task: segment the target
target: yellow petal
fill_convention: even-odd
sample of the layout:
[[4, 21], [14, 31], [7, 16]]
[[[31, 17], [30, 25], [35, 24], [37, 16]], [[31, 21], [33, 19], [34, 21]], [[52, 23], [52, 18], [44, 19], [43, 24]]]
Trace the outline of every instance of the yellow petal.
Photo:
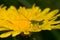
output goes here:
[[9, 37], [11, 34], [11, 32], [5, 32], [7, 33], [0, 34], [0, 37], [3, 38]]
[[57, 19], [60, 15], [60, 14], [56, 14], [58, 15], [52, 17], [51, 19], [50, 17], [50, 21], [53, 21]]
[[13, 6], [11, 6], [7, 11], [6, 16], [7, 14], [8, 20], [9, 20], [13, 22], [15, 21], [13, 20], [19, 20], [19, 13], [18, 13], [16, 8]]
[[14, 37], [20, 34], [22, 32], [14, 31], [12, 33], [12, 37]]
[[49, 14], [50, 8], [45, 8], [41, 13], [42, 15], [46, 15], [48, 12]]
[[9, 29], [1, 27], [0, 26], [0, 31], [6, 30], [10, 30]]
[[25, 35], [29, 35], [31, 33], [29, 32], [24, 32]]
[[54, 16], [60, 11], [56, 9], [57, 10], [51, 11], [51, 12], [47, 14], [45, 19], [48, 20], [52, 18]]

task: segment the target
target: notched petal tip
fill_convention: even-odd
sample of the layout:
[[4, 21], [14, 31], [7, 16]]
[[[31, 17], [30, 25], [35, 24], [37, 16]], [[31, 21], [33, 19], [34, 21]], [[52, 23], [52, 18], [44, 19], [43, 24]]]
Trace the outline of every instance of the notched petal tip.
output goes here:
[[56, 9], [51, 12], [58, 13], [59, 11], [59, 9]]
[[5, 5], [3, 4], [1, 5], [0, 6], [0, 10], [4, 9], [3, 10], [5, 9], [6, 11], [7, 6], [3, 6]]
[[48, 13], [50, 10], [50, 8], [45, 8], [41, 13], [44, 15]]
[[50, 11], [50, 8], [46, 8], [43, 10]]
[[10, 9], [12, 9], [12, 10], [17, 8], [14, 6], [10, 6], [9, 10]]

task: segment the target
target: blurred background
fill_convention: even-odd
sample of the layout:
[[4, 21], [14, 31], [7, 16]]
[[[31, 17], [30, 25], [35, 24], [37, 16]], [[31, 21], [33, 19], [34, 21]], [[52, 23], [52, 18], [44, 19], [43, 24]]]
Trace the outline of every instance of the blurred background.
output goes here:
[[[49, 7], [47, 8], [51, 8], [51, 10], [58, 9], [60, 9], [60, 0], [0, 0], [0, 5], [4, 4], [4, 6], [7, 6], [7, 9], [12, 5], [16, 7], [17, 9], [21, 6], [24, 6], [28, 8], [31, 8], [33, 4], [37, 4], [35, 5], [38, 6], [43, 10], [43, 9]], [[47, 31], [43, 31], [35, 33], [31, 33], [31, 34], [32, 35], [28, 36], [21, 34], [13, 38], [12, 36], [11, 36], [7, 38], [2, 38], [4, 39], [0, 38], [0, 40], [60, 40], [60, 30], [53, 30], [49, 31], [45, 30]], [[57, 20], [60, 20], [60, 17], [58, 17]], [[59, 11], [59, 13], [60, 13], [60, 12]], [[1, 33], [1, 32], [0, 31], [0, 33]]]

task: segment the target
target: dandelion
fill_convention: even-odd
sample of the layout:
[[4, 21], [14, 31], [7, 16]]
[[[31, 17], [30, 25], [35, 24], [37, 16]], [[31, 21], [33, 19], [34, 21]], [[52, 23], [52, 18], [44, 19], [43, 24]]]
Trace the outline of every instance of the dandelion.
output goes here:
[[[22, 33], [22, 31], [25, 35], [29, 35], [31, 31], [32, 32], [38, 32], [44, 30], [49, 30], [56, 29], [60, 29], [60, 19], [59, 21], [55, 21], [57, 18], [58, 16], [59, 18], [60, 14], [57, 14], [59, 10], [57, 9], [50, 12], [50, 8], [45, 8], [43, 11], [38, 7], [34, 5], [31, 7], [33, 8], [29, 8], [21, 7], [18, 9], [17, 10], [14, 6], [10, 6], [10, 9], [9, 7], [7, 11], [6, 8], [6, 7], [1, 8], [0, 6], [0, 31], [8, 30], [12, 30], [11, 31], [0, 34], [0, 37], [3, 38], [7, 37], [11, 35], [13, 36], [11, 37], [14, 37]], [[55, 25], [56, 24], [58, 25]]]

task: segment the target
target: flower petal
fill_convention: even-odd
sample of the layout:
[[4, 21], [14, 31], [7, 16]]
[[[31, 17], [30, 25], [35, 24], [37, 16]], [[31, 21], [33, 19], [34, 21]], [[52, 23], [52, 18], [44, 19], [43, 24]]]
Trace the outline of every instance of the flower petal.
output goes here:
[[7, 33], [0, 34], [1, 39], [2, 38], [5, 38], [11, 35], [11, 32], [5, 32]]
[[14, 37], [20, 34], [22, 32], [17, 31], [13, 31], [12, 33], [12, 37]]
[[0, 31], [6, 30], [10, 30], [9, 29], [1, 27], [0, 26]]
[[57, 10], [51, 11], [51, 12], [47, 14], [45, 19], [48, 20], [52, 18], [54, 16], [60, 11], [56, 9]]

